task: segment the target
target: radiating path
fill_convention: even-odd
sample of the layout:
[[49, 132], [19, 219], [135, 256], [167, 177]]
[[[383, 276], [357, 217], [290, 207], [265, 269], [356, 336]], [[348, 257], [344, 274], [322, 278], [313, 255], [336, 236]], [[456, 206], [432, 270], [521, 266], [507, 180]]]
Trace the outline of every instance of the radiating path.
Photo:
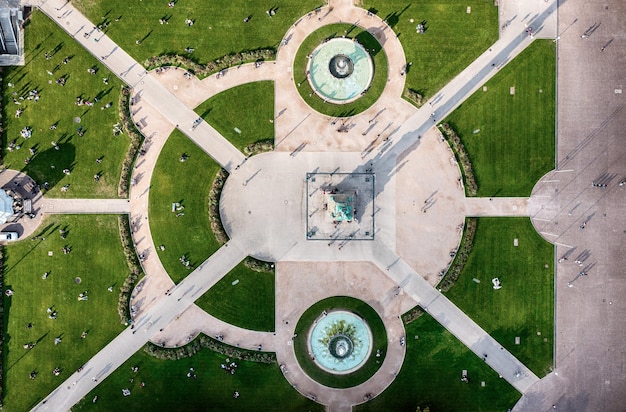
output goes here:
[[482, 197], [465, 197], [465, 214], [469, 217], [475, 217], [492, 216], [490, 217], [519, 216], [528, 217], [529, 213], [528, 208], [529, 198], [503, 197], [484, 198]]
[[80, 44], [125, 83], [132, 87], [140, 98], [149, 100], [153, 107], [158, 111], [227, 170], [241, 163], [245, 157], [236, 148], [209, 125], [205, 121], [192, 129], [194, 122], [198, 117], [192, 110], [180, 101], [145, 70], [143, 66], [117, 45], [105, 34], [95, 28], [91, 22], [68, 2], [61, 0], [47, 0], [39, 8], [75, 39]]
[[505, 349], [479, 326], [474, 321], [436, 289], [432, 287], [407, 264], [390, 250], [383, 248], [377, 248], [373, 251], [375, 255], [373, 261], [391, 278], [428, 313], [492, 368], [520, 392], [523, 393], [538, 380], [537, 376]]
[[[412, 145], [429, 129], [447, 116], [486, 82], [498, 73], [500, 69], [531, 44], [534, 38], [526, 32], [527, 26], [536, 29], [552, 19], [557, 7], [557, 0], [553, 0], [544, 3], [546, 7], [531, 21], [514, 20], [506, 30], [502, 32], [500, 38], [486, 51], [469, 65], [405, 122], [400, 127], [387, 151], [387, 155], [394, 154], [399, 155]], [[372, 151], [365, 160], [379, 160], [381, 155]]]
[[59, 387], [32, 409], [36, 411], [64, 411], [68, 410], [85, 396], [97, 385], [99, 381], [103, 380], [129, 358], [163, 328], [172, 322], [176, 322], [180, 313], [190, 307], [193, 303], [197, 299], [240, 262], [247, 254], [236, 241], [230, 241], [217, 251], [179, 284], [151, 305], [150, 310], [143, 315], [136, 318], [134, 324], [123, 332], [89, 360], [80, 372], [76, 372], [69, 376]]

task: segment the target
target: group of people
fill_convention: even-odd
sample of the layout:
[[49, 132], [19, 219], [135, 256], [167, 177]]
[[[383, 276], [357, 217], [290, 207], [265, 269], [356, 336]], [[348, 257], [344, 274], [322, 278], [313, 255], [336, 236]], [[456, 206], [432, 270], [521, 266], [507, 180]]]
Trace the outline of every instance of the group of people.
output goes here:
[[192, 367], [190, 367], [188, 372], [186, 376], [191, 379], [197, 379], [197, 374], [196, 376], [195, 369]]
[[187, 268], [190, 269], [191, 267], [190, 261], [187, 259], [186, 255], [182, 255], [180, 259], [179, 257], [179, 261]]
[[226, 359], [226, 362], [228, 363], [224, 363], [220, 364], [220, 366], [227, 374], [231, 374], [231, 375], [235, 374], [237, 368], [237, 364], [234, 362], [230, 362], [229, 364], [229, 359]]

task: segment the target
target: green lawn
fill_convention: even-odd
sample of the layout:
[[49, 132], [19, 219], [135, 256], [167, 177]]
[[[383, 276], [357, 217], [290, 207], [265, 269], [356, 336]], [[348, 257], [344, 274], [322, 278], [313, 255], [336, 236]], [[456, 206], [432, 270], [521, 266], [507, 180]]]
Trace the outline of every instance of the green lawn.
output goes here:
[[[406, 327], [407, 354], [402, 368], [393, 383], [380, 395], [372, 401], [356, 407], [354, 411], [375, 411], [414, 412], [418, 406], [422, 408], [429, 406], [431, 411], [503, 411], [512, 408], [521, 395], [495, 372], [429, 315], [425, 314]], [[460, 382], [463, 370], [467, 370], [469, 383]], [[485, 386], [480, 385], [484, 380]]]
[[[550, 371], [553, 364], [554, 324], [554, 287], [553, 246], [539, 236], [528, 218], [479, 218], [473, 248], [464, 269], [456, 283], [447, 294], [449, 298], [508, 350], [539, 376], [543, 376]], [[502, 289], [493, 290], [491, 279], [496, 277], [500, 278]], [[520, 337], [521, 345], [515, 345], [515, 337]], [[518, 247], [514, 246], [514, 239], [518, 239]], [[473, 279], [478, 279], [481, 283], [476, 283]]]
[[[387, 82], [387, 76], [388, 64], [386, 55], [382, 49], [380, 43], [370, 33], [350, 24], [333, 24], [322, 27], [310, 34], [301, 44], [296, 55], [293, 69], [294, 79], [301, 97], [305, 100], [310, 107], [319, 112], [332, 116], [346, 117], [357, 114], [365, 110], [375, 103], [382, 93]], [[326, 103], [318, 96], [314, 94], [306, 75], [308, 60], [308, 56], [326, 39], [330, 37], [339, 37], [344, 35], [348, 38], [354, 38], [369, 51], [372, 57], [374, 66], [374, 76], [367, 93], [353, 102], [340, 105]]]
[[[194, 52], [188, 55], [197, 62], [205, 63], [231, 53], [262, 48], [276, 48], [291, 25], [308, 12], [324, 3], [320, 0], [304, 0], [300, 1], [280, 0], [269, 2], [255, 2], [243, 0], [224, 1], [212, 4], [197, 0], [181, 0], [172, 8], [167, 8], [168, 1], [143, 1], [109, 0], [105, 1], [87, 0], [76, 0], [72, 2], [95, 24], [109, 22], [106, 32], [116, 43], [140, 62], [152, 56], [164, 54], [185, 54], [184, 49], [188, 47], [196, 48]], [[274, 6], [276, 13], [272, 18], [267, 16], [265, 11]], [[189, 28], [185, 23], [186, 18], [193, 20], [194, 24]], [[159, 24], [159, 19], [167, 19], [169, 24]], [[244, 19], [251, 16], [249, 23], [244, 23]], [[135, 44], [137, 40], [141, 41], [140, 45]]]
[[[309, 377], [326, 386], [337, 388], [346, 388], [358, 385], [366, 381], [377, 372], [384, 360], [387, 352], [387, 334], [382, 320], [375, 310], [365, 302], [351, 297], [339, 296], [321, 300], [307, 309], [298, 321], [295, 329], [294, 348], [297, 360], [302, 369]], [[308, 338], [309, 332], [315, 321], [325, 310], [329, 312], [333, 310], [346, 310], [356, 314], [367, 322], [371, 330], [373, 338], [371, 354], [360, 369], [348, 374], [339, 375], [327, 373], [318, 366], [308, 354]], [[378, 352], [380, 356], [376, 356]]]
[[217, 131], [234, 145], [241, 150], [247, 145], [261, 140], [274, 139], [274, 128], [270, 120], [274, 118], [274, 83], [270, 81], [262, 81], [240, 85], [219, 93], [198, 106], [194, 111], [214, 127]]
[[[478, 186], [478, 196], [530, 196], [534, 184], [546, 173], [554, 168], [555, 134], [555, 91], [556, 85], [555, 44], [548, 40], [536, 40], [486, 84], [487, 91], [478, 90], [446, 119], [461, 138], [470, 157]], [[511, 87], [515, 88], [515, 94], [511, 95]]]
[[275, 280], [273, 273], [252, 271], [242, 262], [237, 266], [195, 302], [197, 305], [212, 315], [228, 323], [247, 329], [263, 331], [274, 331], [275, 325]]
[[[403, 0], [361, 0], [361, 7], [369, 9], [388, 22], [398, 36], [403, 46], [407, 61], [412, 63], [406, 77], [406, 87], [416, 90], [427, 98], [434, 96], [440, 89], [498, 39], [498, 9], [492, 0], [469, 0], [462, 2], [457, 1], [425, 0], [410, 2]], [[416, 34], [416, 27], [422, 20], [426, 22], [426, 33]], [[471, 13], [467, 14], [467, 7], [471, 7]]]
[[[123, 255], [119, 234], [117, 216], [100, 216], [69, 215], [46, 217], [38, 234], [46, 240], [24, 240], [4, 248], [4, 287], [14, 289], [15, 295], [9, 298], [4, 296], [5, 340], [3, 356], [4, 390], [3, 409], [7, 411], [27, 411], [60, 384], [74, 371], [114, 338], [122, 329], [117, 312], [119, 289], [128, 273], [128, 268]], [[49, 319], [47, 311], [51, 306], [57, 313], [57, 320]], [[37, 342], [36, 346], [28, 351], [22, 347], [29, 342]], [[78, 301], [78, 295], [86, 291], [88, 301]], [[66, 244], [73, 250], [67, 256], [61, 251]], [[61, 239], [58, 229], [64, 229], [68, 233], [66, 239]], [[56, 366], [63, 370], [59, 377], [51, 373]], [[29, 380], [30, 371], [37, 371], [37, 379]], [[63, 340], [55, 346], [54, 339], [60, 336]], [[80, 339], [83, 331], [88, 331], [86, 339]], [[41, 278], [44, 272], [50, 273], [46, 280]], [[106, 291], [109, 286], [114, 286], [114, 292]], [[76, 276], [81, 278], [80, 285], [75, 282]], [[32, 328], [26, 328], [32, 322]]]
[[[130, 411], [148, 410], [153, 411], [281, 411], [322, 411], [323, 407], [304, 397], [294, 390], [284, 378], [277, 364], [264, 364], [235, 360], [237, 367], [235, 375], [226, 374], [219, 364], [226, 363], [226, 356], [204, 349], [192, 357], [176, 361], [156, 359], [140, 351], [119, 368], [81, 401], [73, 410], [80, 411], [109, 411], [123, 409]], [[186, 377], [190, 367], [194, 367], [197, 378], [191, 379]], [[131, 395], [125, 398], [120, 391], [125, 388], [131, 389]], [[138, 366], [140, 370], [136, 373], [131, 371], [131, 366]], [[232, 396], [235, 391], [239, 391], [240, 397], [236, 399]], [[98, 396], [97, 403], [92, 402], [95, 396]], [[141, 387], [143, 381], [145, 386]]]
[[[157, 161], [152, 179], [149, 202], [150, 225], [154, 243], [162, 263], [170, 277], [177, 283], [186, 277], [194, 267], [198, 266], [219, 248], [210, 226], [208, 212], [208, 195], [213, 181], [219, 169], [219, 165], [190, 140], [176, 129], [169, 137]], [[172, 203], [179, 202], [184, 208], [181, 212], [172, 212]], [[187, 269], [179, 260], [183, 254], [193, 266]], [[190, 157], [184, 162], [179, 162], [183, 152]], [[164, 251], [158, 250], [160, 245], [166, 246]], [[177, 213], [185, 213], [178, 218]]]
[[[4, 108], [3, 161], [5, 167], [24, 171], [41, 184], [47, 181], [50, 185], [49, 197], [118, 197], [117, 187], [120, 177], [122, 160], [129, 147], [129, 138], [123, 135], [115, 137], [113, 133], [113, 125], [118, 122], [117, 106], [121, 83], [117, 78], [111, 76], [109, 71], [47, 17], [35, 10], [25, 30], [25, 52], [26, 66], [4, 68], [3, 97]], [[76, 106], [75, 101], [79, 96], [88, 101], [95, 102], [93, 106]], [[26, 140], [20, 136], [20, 131], [26, 127], [32, 128], [32, 137]], [[27, 99], [31, 90], [37, 90], [40, 97], [39, 101]], [[65, 86], [56, 84], [56, 80], [64, 76], [68, 77]], [[8, 146], [13, 140], [20, 149], [9, 151]], [[61, 193], [60, 188], [67, 184], [71, 185], [67, 193]], [[98, 71], [94, 76], [86, 71], [94, 66]], [[20, 118], [16, 118], [16, 110], [21, 109], [25, 110]], [[96, 173], [103, 175], [98, 183], [93, 181]], [[78, 127], [83, 127], [84, 136], [78, 136]], [[57, 142], [60, 150], [53, 149], [52, 141]], [[67, 65], [61, 62], [67, 57], [71, 58]], [[31, 148], [37, 151], [33, 156], [28, 152]], [[67, 176], [62, 172], [68, 168], [71, 174]], [[103, 83], [105, 77], [109, 77], [108, 85]], [[113, 104], [109, 109], [102, 109], [109, 103]], [[24, 160], [31, 157], [30, 163], [26, 165]], [[55, 130], [49, 130], [53, 124], [57, 124]], [[100, 165], [95, 160], [103, 156]], [[48, 61], [45, 56], [46, 52], [51, 55]], [[22, 104], [14, 104], [14, 98]]]

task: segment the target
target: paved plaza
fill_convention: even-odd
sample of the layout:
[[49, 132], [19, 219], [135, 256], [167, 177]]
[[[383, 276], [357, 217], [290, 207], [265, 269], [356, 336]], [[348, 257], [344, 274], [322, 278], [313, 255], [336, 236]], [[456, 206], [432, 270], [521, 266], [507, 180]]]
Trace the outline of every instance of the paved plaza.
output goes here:
[[[625, 66], [610, 63], [623, 60], [624, 27], [619, 17], [626, 14], [626, 7], [618, 1], [503, 0], [499, 6], [499, 39], [445, 86], [419, 111], [403, 100], [405, 56], [398, 38], [381, 18], [354, 5], [351, 0], [332, 0], [320, 9], [324, 19], [300, 19], [286, 32], [275, 61], [258, 66], [248, 63], [220, 78], [217, 74], [200, 80], [177, 69], [149, 72], [102, 32], [95, 43], [79, 34], [93, 24], [67, 1], [45, 0], [38, 7], [132, 89], [133, 119], [145, 137], [145, 154], [132, 174], [141, 177], [131, 188], [128, 199], [48, 199], [38, 193], [32, 197], [37, 216], [21, 225], [20, 236], [32, 236], [45, 215], [66, 213], [127, 214], [136, 230], [132, 234], [137, 252], [147, 256], [142, 262], [145, 275], [131, 296], [136, 312], [133, 323], [36, 406], [35, 411], [66, 411], [148, 342], [176, 348], [202, 333], [209, 336], [222, 335], [226, 343], [243, 348], [275, 352], [286, 379], [297, 391], [334, 411], [348, 411], [365, 400], [364, 394], [379, 395], [393, 382], [405, 359], [403, 314], [418, 304], [523, 395], [514, 410], [535, 411], [556, 408], [570, 411], [621, 410], [626, 383], [622, 353], [625, 282], [622, 278], [626, 187], [617, 184], [624, 179], [626, 150], [621, 144], [626, 117], [622, 95]], [[461, 173], [451, 150], [435, 126], [537, 38], [554, 38], [558, 46], [558, 124], [557, 167], [538, 182], [530, 198], [469, 198], [464, 195]], [[465, 218], [484, 216], [529, 216], [538, 232], [557, 247], [555, 371], [541, 379], [435, 288], [461, 241]], [[230, 240], [175, 286], [160, 261], [150, 232], [148, 200], [155, 165], [169, 135], [177, 128], [230, 173], [220, 198], [220, 216]], [[388, 81], [378, 102], [361, 114], [341, 121], [350, 126], [338, 133], [336, 121], [311, 109], [300, 97], [291, 73], [299, 43], [322, 25], [353, 21], [380, 39], [389, 63]], [[292, 344], [295, 326], [306, 309], [323, 298], [339, 295], [352, 296], [368, 303], [381, 317], [388, 336], [388, 349], [382, 367], [366, 382], [348, 389], [327, 388], [309, 377], [298, 364]], [[275, 85], [275, 150], [247, 158], [205, 121], [197, 124], [194, 108], [210, 97], [237, 85], [270, 79]], [[275, 332], [249, 331], [226, 323], [200, 309], [194, 302], [248, 256], [276, 263]], [[2, 188], [28, 181], [29, 177], [7, 170], [0, 174]], [[572, 262], [584, 249], [592, 253], [583, 263], [590, 276], [579, 278]], [[603, 21], [593, 36], [581, 38], [588, 26]]]

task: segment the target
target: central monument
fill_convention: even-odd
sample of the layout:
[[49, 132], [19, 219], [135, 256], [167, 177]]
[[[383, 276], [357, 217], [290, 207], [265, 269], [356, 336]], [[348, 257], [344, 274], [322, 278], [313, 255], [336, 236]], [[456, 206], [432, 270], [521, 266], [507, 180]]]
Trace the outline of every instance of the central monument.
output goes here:
[[374, 240], [375, 232], [374, 221], [375, 175], [368, 172], [364, 173], [316, 172], [306, 174], [306, 189], [308, 194], [306, 202], [307, 234], [307, 240], [345, 241]]

